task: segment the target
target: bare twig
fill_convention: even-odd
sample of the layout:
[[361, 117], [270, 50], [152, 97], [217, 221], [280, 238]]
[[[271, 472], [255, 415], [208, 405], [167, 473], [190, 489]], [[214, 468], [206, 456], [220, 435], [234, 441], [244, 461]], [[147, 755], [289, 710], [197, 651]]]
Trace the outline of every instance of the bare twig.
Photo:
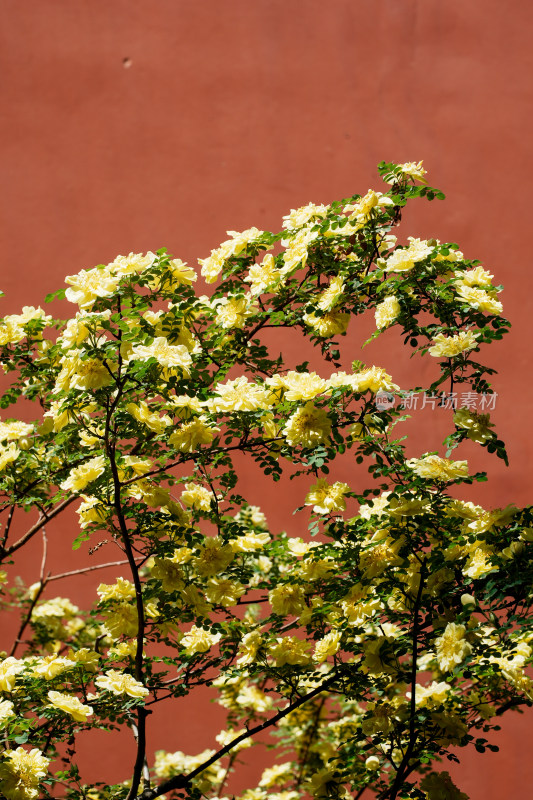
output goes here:
[[3, 551], [6, 545], [10, 529], [16, 507], [15, 505], [11, 505], [6, 523], [4, 534], [1, 545], [0, 549]]
[[[80, 575], [93, 571], [101, 569], [119, 566], [123, 566], [129, 564], [128, 560], [119, 560], [121, 561], [108, 562], [90, 566], [54, 575], [47, 576], [47, 582], [49, 582], [73, 576]], [[144, 558], [136, 562], [138, 566], [142, 564], [145, 559]]]
[[15, 653], [18, 646], [22, 641], [22, 637], [27, 626], [30, 622], [33, 610], [46, 585], [46, 578], [42, 578], [36, 591], [32, 598], [28, 609], [23, 619], [22, 619], [20, 627], [8, 656], [14, 656]]
[[44, 525], [59, 514], [75, 500], [77, 499], [78, 495], [74, 495], [64, 500], [56, 506], [49, 512], [43, 511], [37, 522], [22, 536], [12, 545], [5, 550], [5, 554], [8, 556], [19, 549], [37, 533], [42, 529]]

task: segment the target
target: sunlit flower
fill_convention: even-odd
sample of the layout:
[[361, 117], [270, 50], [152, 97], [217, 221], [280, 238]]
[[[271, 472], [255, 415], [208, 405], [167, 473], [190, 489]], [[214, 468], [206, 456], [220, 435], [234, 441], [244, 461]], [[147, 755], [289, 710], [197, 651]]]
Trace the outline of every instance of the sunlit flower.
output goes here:
[[467, 656], [471, 653], [472, 647], [465, 638], [466, 633], [466, 629], [464, 625], [453, 623], [448, 623], [442, 635], [436, 641], [436, 651], [438, 664], [440, 669], [445, 672], [450, 671], [463, 662]]
[[95, 683], [98, 687], [117, 695], [127, 695], [134, 698], [141, 698], [146, 697], [150, 691], [131, 675], [118, 670], [109, 670], [102, 676], [96, 678]]
[[48, 691], [48, 697], [52, 707], [59, 709], [70, 715], [76, 722], [86, 722], [88, 717], [93, 714], [93, 708], [82, 703], [77, 697], [55, 691]]

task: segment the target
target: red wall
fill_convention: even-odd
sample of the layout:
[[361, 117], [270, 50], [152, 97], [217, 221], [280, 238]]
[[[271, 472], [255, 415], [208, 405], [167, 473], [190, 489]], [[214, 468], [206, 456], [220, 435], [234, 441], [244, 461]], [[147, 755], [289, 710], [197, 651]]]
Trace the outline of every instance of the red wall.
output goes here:
[[[449, 195], [445, 204], [421, 205], [406, 217], [407, 233], [459, 242], [468, 257], [478, 257], [505, 284], [504, 307], [514, 326], [507, 340], [493, 346], [498, 396], [494, 418], [509, 447], [511, 467], [489, 462], [489, 484], [478, 487], [472, 497], [488, 506], [531, 502], [531, 437], [530, 316], [533, 312], [529, 258], [530, 128], [533, 120], [531, 31], [533, 6], [527, 1], [473, 0], [202, 0], [1, 0], [0, 65], [3, 118], [1, 137], [3, 174], [1, 203], [4, 313], [15, 312], [23, 303], [38, 305], [46, 293], [61, 286], [64, 276], [124, 254], [165, 246], [192, 264], [224, 238], [226, 229], [279, 228], [282, 214], [309, 201], [325, 202], [379, 185], [375, 166], [379, 160], [424, 160], [431, 182]], [[503, 752], [488, 756], [469, 755], [456, 772], [473, 800], [500, 800], [501, 796], [525, 797], [524, 785], [533, 778], [527, 734], [533, 723], [533, 712], [506, 720], [499, 741]], [[205, 706], [188, 707], [186, 721], [161, 720], [153, 746], [199, 750], [213, 745], [213, 732], [204, 728]], [[67, 569], [75, 566], [69, 546], [72, 528], [59, 526], [49, 532], [51, 550]], [[424, 415], [412, 453], [436, 444], [435, 432], [442, 425], [437, 412]], [[389, 365], [400, 383], [404, 367], [390, 338], [374, 349], [376, 362]], [[277, 498], [273, 524], [284, 525], [293, 502], [265, 487], [261, 499], [267, 513], [269, 499]], [[109, 748], [98, 763], [110, 779], [118, 752]], [[83, 583], [61, 588], [84, 597]], [[27, 564], [28, 576], [34, 581], [39, 567]], [[251, 478], [243, 488], [256, 491]], [[353, 330], [354, 356], [359, 338]]]

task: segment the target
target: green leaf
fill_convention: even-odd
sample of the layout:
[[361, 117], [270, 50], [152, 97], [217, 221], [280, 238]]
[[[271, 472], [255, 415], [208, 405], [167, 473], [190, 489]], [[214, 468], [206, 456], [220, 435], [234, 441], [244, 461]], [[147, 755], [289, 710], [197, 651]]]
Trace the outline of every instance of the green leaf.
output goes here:
[[46, 295], [45, 300], [46, 303], [50, 303], [56, 299], [65, 299], [66, 294], [66, 290], [67, 289], [63, 288], [56, 291]]

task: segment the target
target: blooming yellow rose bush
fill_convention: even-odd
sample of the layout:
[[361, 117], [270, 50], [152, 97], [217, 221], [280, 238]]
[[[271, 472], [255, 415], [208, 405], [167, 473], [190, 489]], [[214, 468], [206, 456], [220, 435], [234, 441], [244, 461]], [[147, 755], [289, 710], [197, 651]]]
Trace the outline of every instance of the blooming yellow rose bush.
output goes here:
[[[508, 330], [492, 274], [449, 243], [398, 236], [402, 209], [414, 198], [443, 196], [425, 183], [422, 163], [379, 165], [389, 189], [289, 211], [278, 234], [251, 228], [230, 238], [199, 263], [210, 294], [201, 294], [196, 270], [165, 252], [129, 255], [67, 277], [67, 289], [56, 294], [74, 305], [72, 318], [62, 322], [33, 307], [0, 320], [0, 359], [9, 382], [0, 406], [13, 409], [0, 422], [0, 533], [2, 613], [21, 614], [16, 641], [4, 643], [0, 663], [0, 796], [9, 800], [105, 798], [230, 798], [231, 773], [258, 733], [270, 731], [276, 744], [272, 765], [238, 800], [295, 800], [299, 798], [465, 798], [438, 761], [456, 758], [457, 747], [495, 748], [486, 738], [504, 711], [532, 702], [533, 523], [531, 509], [490, 509], [452, 497], [452, 490], [486, 478], [451, 453], [466, 439], [505, 459], [505, 449], [488, 417], [465, 409], [449, 410], [450, 431], [441, 450], [408, 453], [401, 431], [403, 390], [380, 364], [349, 363], [340, 343], [352, 334], [353, 318], [366, 312], [375, 323], [374, 337], [397, 330], [414, 352], [427, 356], [434, 374], [427, 391], [446, 400], [457, 384], [487, 395], [492, 391], [480, 353]], [[185, 755], [173, 741], [155, 754], [150, 748], [150, 713], [155, 704], [179, 720], [181, 699], [206, 682], [215, 688], [228, 725], [216, 738], [207, 730], [204, 751]], [[80, 773], [74, 754], [77, 734], [92, 728], [122, 729], [136, 747], [132, 762], [108, 787]], [[298, 536], [269, 528], [268, 516], [239, 493], [239, 468], [252, 461], [274, 482], [301, 476], [293, 491]], [[78, 512], [70, 574], [94, 577], [94, 606], [81, 610], [54, 585], [63, 577], [46, 558], [46, 536], [53, 537], [57, 516], [70, 506]], [[264, 331], [275, 327], [317, 349], [316, 363], [291, 363], [267, 347]], [[43, 536], [43, 558], [32, 585], [17, 582], [17, 562], [27, 543]], [[335, 479], [334, 462], [338, 455], [368, 467], [368, 485]], [[115, 563], [115, 580], [98, 578], [99, 564]], [[18, 400], [23, 398], [26, 421], [16, 419]], [[396, 404], [376, 402], [383, 391], [396, 398]]]

